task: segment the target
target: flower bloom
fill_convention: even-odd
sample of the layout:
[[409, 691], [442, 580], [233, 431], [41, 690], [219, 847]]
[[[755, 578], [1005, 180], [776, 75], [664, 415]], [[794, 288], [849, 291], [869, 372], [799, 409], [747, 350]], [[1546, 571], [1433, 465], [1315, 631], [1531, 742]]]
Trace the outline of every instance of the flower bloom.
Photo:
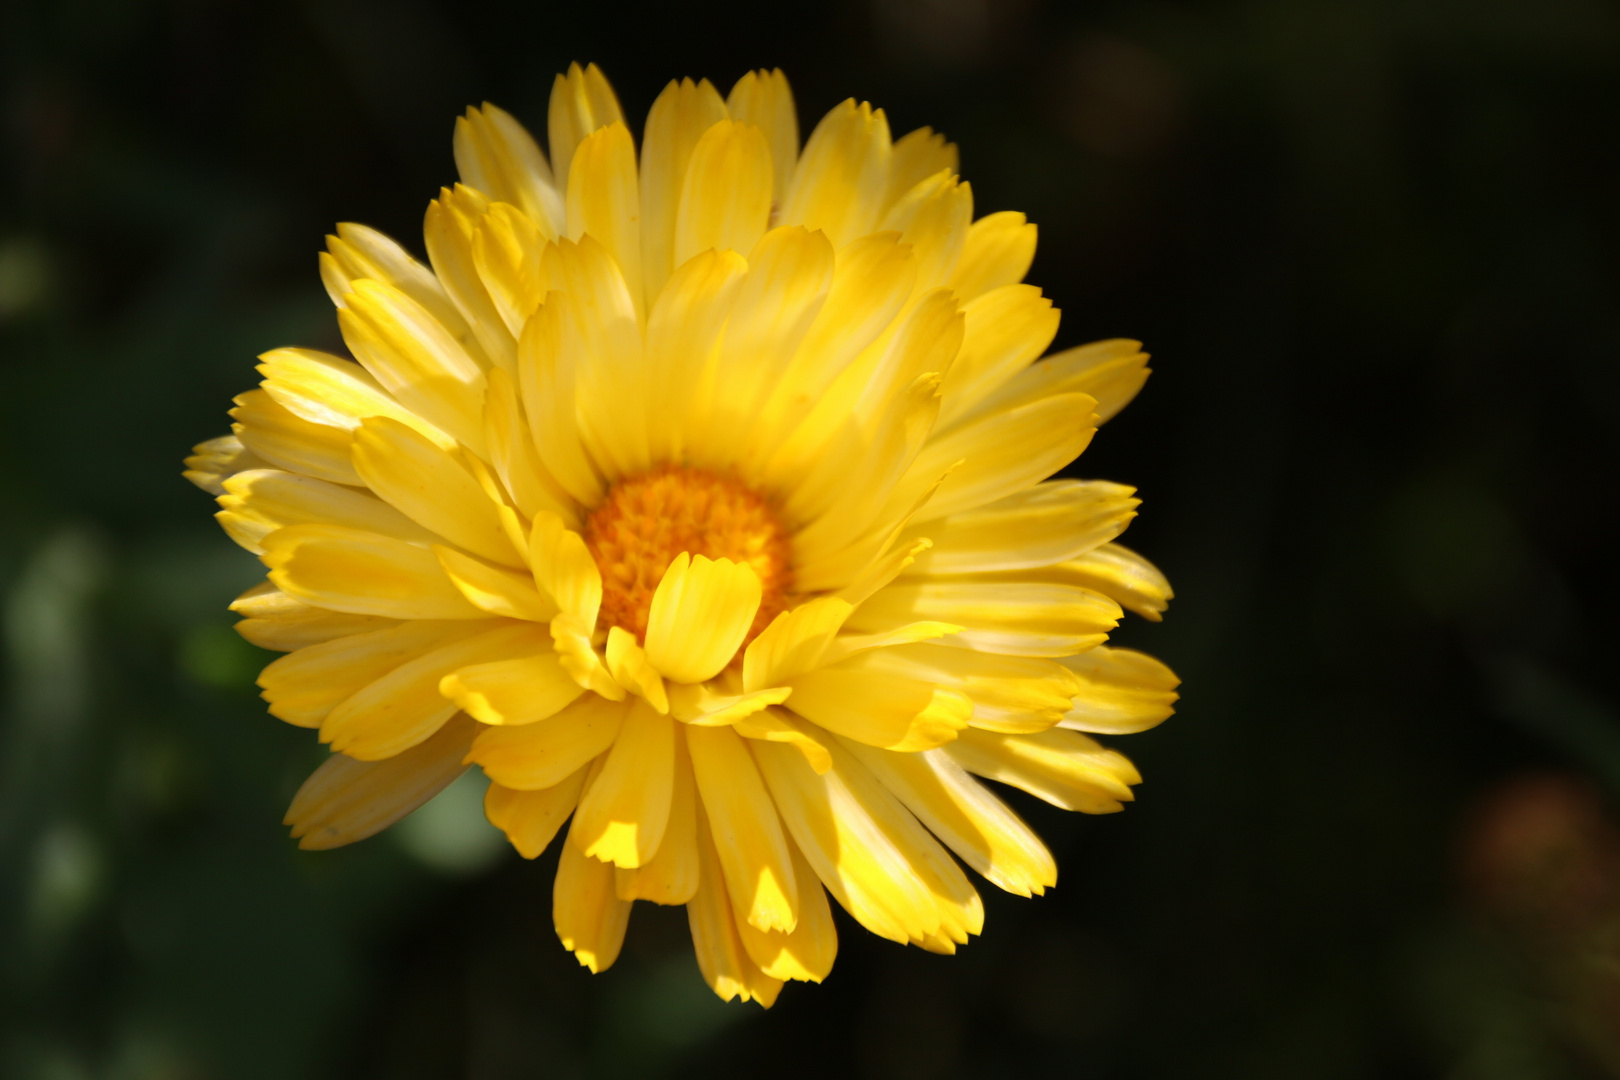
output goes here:
[[367, 227], [341, 224], [319, 261], [351, 359], [295, 347], [263, 354], [260, 387], [235, 398], [233, 435], [199, 445], [186, 475], [218, 496], [220, 524], [268, 567], [268, 579], [232, 604], [248, 641], [283, 653], [258, 680], [273, 715], [316, 731], [333, 752], [298, 791], [286, 818], [303, 848], [332, 848], [375, 834], [429, 800], [472, 764], [488, 774], [487, 817], [530, 859], [564, 830], [552, 912], [560, 941], [594, 972], [616, 960], [634, 900], [686, 905], [700, 970], [717, 995], [772, 1004], [784, 980], [822, 980], [837, 950], [829, 896], [873, 934], [947, 954], [982, 929], [982, 902], [957, 860], [1001, 888], [1028, 897], [1056, 883], [1053, 857], [981, 777], [1083, 813], [1117, 812], [1140, 778], [1128, 760], [1089, 737], [1145, 730], [1171, 714], [1177, 679], [1154, 658], [1103, 644], [1126, 608], [1156, 622], [1171, 594], [1161, 573], [1115, 540], [1135, 514], [1134, 488], [1102, 481], [1050, 480], [1140, 388], [1149, 372], [1137, 342], [1114, 339], [1039, 359], [1057, 331], [1058, 312], [1025, 277], [1036, 230], [1017, 212], [973, 218], [970, 187], [958, 178], [956, 148], [925, 127], [893, 142], [883, 112], [849, 100], [831, 110], [800, 149], [793, 100], [780, 71], [748, 73], [724, 100], [707, 81], [671, 83], [650, 110], [639, 153], [602, 73], [575, 65], [553, 87], [548, 155], [510, 115], [488, 104], [457, 120], [453, 151], [461, 180], [427, 208], [424, 263]]

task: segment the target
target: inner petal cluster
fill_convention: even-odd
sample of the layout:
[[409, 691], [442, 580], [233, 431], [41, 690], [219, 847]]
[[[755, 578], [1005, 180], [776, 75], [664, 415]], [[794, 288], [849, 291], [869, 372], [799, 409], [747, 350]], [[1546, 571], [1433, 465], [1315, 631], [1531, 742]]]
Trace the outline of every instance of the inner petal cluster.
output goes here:
[[602, 575], [603, 593], [599, 622], [632, 631], [644, 644], [653, 595], [670, 564], [683, 552], [750, 565], [760, 579], [763, 597], [748, 636], [749, 641], [787, 607], [793, 578], [789, 536], [767, 501], [736, 478], [702, 469], [669, 465], [619, 482], [612, 487], [604, 503], [587, 517], [584, 539]]

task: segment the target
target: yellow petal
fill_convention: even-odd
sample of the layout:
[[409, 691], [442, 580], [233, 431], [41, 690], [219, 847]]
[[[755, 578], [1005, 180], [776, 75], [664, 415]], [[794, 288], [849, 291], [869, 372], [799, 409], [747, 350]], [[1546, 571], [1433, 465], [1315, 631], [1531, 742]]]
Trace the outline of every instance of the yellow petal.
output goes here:
[[463, 317], [468, 330], [466, 335], [443, 323], [471, 357], [485, 356], [492, 365], [509, 369], [515, 358], [514, 339], [479, 274], [473, 248], [475, 235], [491, 204], [484, 194], [459, 183], [452, 189], [441, 189], [439, 198], [430, 203], [424, 222], [424, 239], [433, 269], [445, 291]]
[[687, 906], [689, 927], [699, 968], [705, 981], [722, 1000], [755, 1000], [768, 1009], [774, 1002], [782, 985], [781, 981], [764, 974], [748, 955], [740, 937], [709, 825], [700, 807], [697, 816], [697, 837], [700, 860], [699, 886]]
[[[553, 913], [554, 927], [563, 946], [574, 953], [580, 964], [596, 974], [606, 970], [618, 958], [632, 905], [616, 896], [614, 867], [583, 854], [573, 841], [562, 846], [553, 893]], [[570, 832], [571, 841], [578, 827], [578, 812]]]
[[959, 633], [965, 628], [956, 624], [934, 621], [918, 621], [898, 625], [888, 630], [866, 634], [840, 634], [834, 640], [823, 657], [826, 665], [834, 665], [862, 651], [936, 639]]
[[662, 678], [648, 660], [644, 651], [636, 644], [635, 635], [616, 625], [609, 630], [605, 651], [605, 659], [609, 671], [619, 685], [636, 691], [660, 714], [670, 713], [670, 704]]
[[[339, 308], [346, 306], [344, 296], [354, 291], [353, 282], [362, 279], [371, 279], [399, 289], [425, 308], [473, 354], [480, 351], [463, 316], [443, 288], [433, 271], [419, 262], [394, 240], [377, 230], [356, 223], [339, 223], [336, 236], [327, 236], [328, 251], [320, 258], [322, 279], [333, 302]], [[292, 352], [314, 352], [310, 350], [286, 350]]]
[[453, 148], [458, 172], [463, 182], [497, 200], [517, 206], [552, 238], [560, 233], [563, 216], [562, 200], [546, 159], [530, 133], [508, 113], [486, 101], [481, 108], [468, 108], [465, 116], [457, 120]]
[[553, 644], [563, 668], [584, 688], [612, 701], [623, 701], [627, 692], [613, 677], [594, 648], [592, 641], [593, 625], [577, 615], [564, 612], [553, 619], [550, 625]]
[[602, 584], [600, 573], [581, 536], [568, 528], [554, 515], [540, 514], [534, 521], [531, 534], [529, 560], [537, 585], [554, 600], [562, 611], [571, 614], [588, 627], [594, 625], [601, 604]]
[[741, 918], [736, 923], [740, 938], [749, 956], [767, 976], [778, 979], [819, 982], [829, 974], [836, 956], [837, 944], [836, 930], [825, 890], [816, 879], [813, 871], [795, 846], [789, 845], [801, 897], [798, 923], [791, 933], [780, 931], [762, 931]]
[[1172, 714], [1180, 681], [1168, 667], [1153, 657], [1131, 650], [1101, 646], [1061, 662], [1084, 683], [1062, 725], [1075, 730], [1116, 734], [1134, 733], [1154, 727]]
[[783, 224], [798, 224], [825, 231], [836, 248], [872, 231], [882, 211], [892, 149], [887, 119], [882, 111], [849, 99], [834, 108], [819, 123], [807, 141], [786, 194], [778, 220]]
[[515, 342], [528, 318], [544, 299], [550, 284], [543, 257], [549, 238], [534, 221], [515, 207], [504, 203], [492, 203], [473, 231], [471, 245], [473, 265], [490, 299]]
[[536, 791], [515, 790], [492, 782], [486, 791], [484, 804], [487, 821], [503, 831], [514, 848], [526, 859], [536, 859], [546, 848], [577, 805], [586, 770], [582, 768], [568, 778], [549, 788]]
[[293, 798], [285, 819], [303, 850], [327, 850], [373, 836], [427, 802], [466, 771], [461, 759], [477, 726], [470, 720], [460, 717], [444, 725], [432, 738], [395, 756], [379, 761], [362, 761], [334, 753], [305, 781]]
[[670, 688], [671, 714], [682, 723], [703, 727], [719, 727], [733, 725], [787, 699], [791, 692], [789, 687], [772, 687], [738, 695], [718, 693], [711, 689], [711, 684], [673, 684]]
[[576, 523], [578, 507], [541, 461], [533, 441], [514, 378], [505, 371], [498, 369], [490, 372], [485, 414], [487, 443], [492, 463], [519, 511], [531, 519], [541, 513], [557, 513], [570, 528]]
[[511, 572], [446, 547], [435, 545], [432, 549], [449, 578], [468, 600], [477, 607], [493, 615], [544, 623], [548, 623], [558, 612], [557, 605], [547, 596], [542, 596], [536, 589], [531, 575]]
[[1060, 314], [1034, 285], [1010, 285], [981, 296], [963, 306], [964, 330], [961, 348], [945, 382], [943, 402], [938, 423], [940, 432], [947, 431], [985, 397], [1037, 360], [1052, 341], [1060, 323]]
[[580, 803], [570, 835], [571, 843], [588, 856], [626, 868], [636, 868], [648, 862], [656, 854], [669, 819], [673, 789], [675, 721], [657, 713], [640, 698], [634, 699], [598, 777]]
[[481, 663], [461, 668], [444, 677], [439, 684], [439, 692], [477, 720], [490, 725], [526, 725], [553, 717], [580, 697], [584, 691], [561, 667], [554, 652], [549, 650], [518, 658]]
[[965, 648], [924, 642], [867, 651], [848, 663], [885, 674], [933, 683], [965, 693], [974, 703], [971, 726], [992, 730], [1020, 733], [1043, 731], [1060, 723], [1082, 685], [1080, 678], [1061, 663], [1045, 658], [993, 654]]
[[481, 730], [466, 757], [469, 763], [479, 764], [496, 783], [517, 790], [538, 790], [555, 786], [608, 750], [618, 735], [625, 712], [625, 706], [589, 693], [547, 719], [533, 723], [492, 727]]
[[981, 506], [1015, 493], [1046, 478], [1079, 456], [1096, 432], [1092, 399], [1082, 394], [1063, 394], [969, 422], [925, 445], [908, 475], [919, 482], [946, 472], [952, 462], [963, 461], [962, 466], [949, 473], [929, 501], [912, 519], [914, 523], [932, 521]]
[[641, 899], [664, 905], [688, 904], [698, 888], [701, 871], [696, 829], [696, 792], [691, 763], [684, 739], [677, 737], [675, 741], [676, 758], [669, 821], [657, 852], [650, 862], [636, 869], [615, 868], [617, 896], [625, 900]]
[[793, 679], [792, 710], [822, 727], [871, 745], [902, 751], [928, 749], [952, 741], [968, 723], [974, 703], [962, 693], [926, 682], [873, 670], [862, 664], [863, 653], [836, 667], [819, 669]]
[[262, 560], [270, 570], [270, 580], [284, 591], [307, 602], [336, 611], [403, 619], [485, 619], [489, 614], [467, 601], [443, 570], [437, 557], [430, 550], [396, 539], [337, 526], [295, 524], [265, 536]]
[[1138, 773], [1123, 756], [1072, 730], [1056, 729], [1035, 734], [1013, 735], [970, 730], [944, 751], [969, 772], [1019, 788], [1064, 809], [1096, 814], [1121, 811], [1121, 802], [1133, 799], [1129, 786], [1141, 781]]
[[644, 313], [641, 265], [641, 207], [634, 146], [628, 128], [617, 121], [586, 136], [577, 147], [569, 174], [567, 189], [567, 236], [575, 241], [588, 234], [601, 243], [617, 265], [635, 312]]
[[809, 601], [790, 611], [780, 614], [749, 645], [744, 655], [743, 682], [745, 690], [753, 691], [779, 685], [818, 666], [826, 649], [853, 609], [853, 605], [836, 597], [821, 597]]
[[713, 677], [728, 664], [741, 645], [760, 603], [761, 581], [749, 565], [725, 559], [711, 560], [701, 554], [694, 557], [683, 552], [675, 558], [661, 580], [650, 605], [646, 643], [647, 657], [664, 676], [676, 682], [697, 683]]
[[971, 225], [961, 257], [951, 281], [952, 287], [964, 304], [995, 289], [1021, 282], [1028, 271], [1036, 251], [1037, 229], [1021, 212], [1004, 211], [985, 216]]
[[748, 71], [735, 84], [726, 100], [726, 106], [732, 119], [755, 125], [765, 133], [771, 152], [773, 167], [772, 200], [778, 207], [784, 203], [789, 182], [795, 169], [799, 146], [797, 113], [787, 79], [780, 69]]
[[670, 82], [651, 106], [644, 129], [640, 166], [644, 288], [649, 308], [653, 305], [678, 263], [674, 256], [676, 220], [688, 164], [698, 139], [714, 124], [726, 118], [727, 110], [714, 87], [706, 79], [694, 84], [690, 78]]
[[583, 350], [571, 328], [565, 336], [564, 308], [568, 306], [559, 293], [552, 293], [526, 324], [516, 352], [519, 386], [534, 445], [542, 464], [567, 494], [581, 505], [594, 506], [600, 502], [606, 489], [582, 443], [575, 407], [579, 365], [585, 362]]
[[915, 754], [899, 754], [867, 747], [848, 739], [841, 743], [935, 835], [973, 869], [1004, 890], [1023, 896], [1039, 895], [1057, 882], [1057, 870], [1053, 857], [1038, 837], [1015, 813], [939, 749]]
[[392, 756], [427, 739], [457, 712], [457, 705], [439, 694], [439, 684], [447, 674], [470, 664], [532, 654], [544, 646], [544, 629], [528, 624], [507, 623], [473, 636], [454, 640], [408, 662], [363, 687], [334, 708], [321, 723], [320, 738], [335, 750], [366, 761]]
[[1106, 543], [1057, 569], [1062, 575], [1058, 580], [1068, 580], [1107, 595], [1126, 608], [1152, 621], [1158, 622], [1174, 595], [1167, 579], [1153, 564], [1135, 552], [1116, 543]]
[[660, 404], [647, 415], [649, 452], [655, 460], [686, 460], [690, 442], [695, 450], [707, 445], [712, 430], [703, 419], [708, 413], [707, 395], [695, 391], [712, 386], [715, 347], [730, 314], [735, 310], [735, 298], [750, 265], [734, 251], [706, 251], [692, 258], [677, 269], [655, 301], [648, 322], [644, 364], [649, 400]]
[[505, 533], [494, 503], [471, 472], [450, 454], [408, 427], [386, 417], [374, 417], [363, 421], [354, 437], [353, 461], [359, 474], [380, 497], [428, 529], [485, 558], [514, 567], [526, 567], [526, 560], [515, 550]]
[[972, 218], [972, 195], [970, 185], [959, 180], [954, 171], [942, 169], [931, 176], [921, 178], [888, 209], [879, 228], [901, 232], [902, 241], [912, 245], [917, 257], [917, 288], [928, 289], [948, 282], [961, 256]]
[[1140, 390], [1151, 373], [1147, 366], [1149, 356], [1142, 352], [1138, 342], [1123, 339], [1104, 341], [1054, 354], [1018, 373], [971, 408], [963, 417], [970, 418], [1015, 407], [1060, 393], [1084, 393], [1097, 400], [1098, 423], [1102, 423], [1116, 415]]
[[261, 389], [239, 395], [233, 400], [236, 407], [231, 410], [234, 436], [246, 450], [265, 463], [337, 484], [364, 486], [350, 461], [351, 435], [346, 430], [310, 422], [285, 409]]
[[257, 680], [272, 715], [302, 727], [317, 727], [329, 712], [357, 691], [408, 662], [454, 640], [484, 632], [492, 624], [467, 621], [415, 620], [307, 646], [274, 661], [263, 670]]
[[446, 451], [455, 447], [455, 439], [400, 404], [368, 372], [351, 361], [314, 350], [285, 348], [261, 354], [258, 369], [265, 377], [263, 388], [278, 404], [311, 423], [353, 431], [367, 417], [384, 416], [409, 426]]
[[548, 130], [552, 165], [559, 190], [567, 191], [572, 157], [581, 141], [598, 129], [623, 120], [622, 111], [610, 84], [594, 62], [582, 70], [578, 63], [570, 64], [566, 75], [558, 75], [554, 82], [548, 110]]
[[597, 469], [610, 481], [644, 472], [651, 466], [647, 419], [652, 409], [637, 308], [632, 306], [625, 278], [606, 247], [590, 233], [576, 243], [565, 241], [548, 250], [554, 287], [563, 290], [560, 298], [548, 299], [547, 307], [560, 305], [562, 353], [577, 374], [575, 414], [579, 435]]
[[239, 472], [268, 467], [270, 463], [247, 450], [235, 434], [208, 440], [193, 447], [193, 454], [185, 459], [186, 470], [181, 475], [203, 490], [215, 495], [223, 494], [225, 480]]
[[798, 896], [788, 844], [769, 795], [743, 739], [725, 727], [688, 727], [685, 733], [696, 781], [733, 908], [738, 917], [761, 930], [793, 931], [798, 919]]
[[754, 125], [723, 119], [712, 125], [694, 146], [683, 183], [674, 239], [674, 265], [678, 266], [705, 249], [751, 251], [768, 227], [772, 200], [772, 166], [770, 150], [764, 133]]
[[934, 542], [905, 573], [907, 577], [994, 572], [1047, 566], [1077, 557], [1119, 535], [1134, 517], [1138, 501], [1133, 487], [1101, 481], [1058, 480], [1042, 483], [990, 504], [923, 525], [910, 527], [902, 537], [926, 533]]
[[960, 173], [958, 146], [946, 140], [944, 136], [925, 126], [909, 133], [894, 143], [889, 178], [884, 201], [885, 208], [891, 207], [917, 184], [942, 171], [952, 174]]
[[783, 709], [767, 708], [737, 721], [732, 729], [745, 738], [787, 744], [799, 750], [816, 773], [822, 774], [831, 768], [832, 760], [823, 740], [810, 734], [804, 726], [797, 723]]
[[345, 299], [347, 306], [339, 311], [339, 323], [347, 345], [367, 371], [401, 403], [478, 453], [483, 453], [482, 412], [485, 383], [484, 371], [453, 336], [423, 307], [398, 289], [363, 279]]
[[261, 648], [277, 651], [288, 652], [354, 635], [399, 625], [395, 620], [333, 612], [296, 601], [299, 610], [279, 613], [267, 616], [251, 616], [236, 623], [233, 627], [244, 639]]
[[882, 589], [851, 615], [846, 625], [854, 631], [884, 632], [921, 620], [935, 620], [959, 625], [958, 641], [979, 651], [1019, 656], [1053, 657], [1070, 656], [1102, 643], [1117, 624], [1122, 613], [1117, 604], [1102, 595], [1071, 586], [1037, 583], [907, 582]]
[[223, 492], [218, 501], [223, 510], [215, 516], [231, 539], [255, 554], [263, 553], [262, 538], [286, 525], [327, 523], [385, 535], [417, 544], [432, 544], [437, 537], [380, 500], [352, 488], [273, 468], [238, 472], [222, 482]]

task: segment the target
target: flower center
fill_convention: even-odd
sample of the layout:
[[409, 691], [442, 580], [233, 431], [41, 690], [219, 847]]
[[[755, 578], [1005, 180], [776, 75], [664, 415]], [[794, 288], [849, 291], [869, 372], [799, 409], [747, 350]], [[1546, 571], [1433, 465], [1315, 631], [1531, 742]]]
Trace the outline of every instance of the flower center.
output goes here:
[[749, 641], [787, 607], [786, 597], [791, 584], [791, 550], [787, 534], [766, 501], [738, 480], [702, 469], [664, 466], [613, 485], [604, 503], [585, 522], [584, 539], [603, 577], [602, 625], [628, 628], [644, 643], [652, 597], [669, 564], [682, 552], [750, 564], [762, 584], [762, 602], [748, 635]]

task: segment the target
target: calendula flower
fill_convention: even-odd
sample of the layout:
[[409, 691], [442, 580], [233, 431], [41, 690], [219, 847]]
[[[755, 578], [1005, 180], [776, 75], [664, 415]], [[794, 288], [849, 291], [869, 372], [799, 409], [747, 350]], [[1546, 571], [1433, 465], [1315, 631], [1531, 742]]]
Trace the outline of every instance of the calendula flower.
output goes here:
[[800, 149], [793, 100], [781, 72], [748, 73], [724, 100], [707, 81], [671, 83], [650, 110], [639, 151], [602, 73], [575, 65], [553, 87], [548, 155], [510, 115], [488, 104], [457, 120], [453, 152], [462, 179], [427, 208], [424, 265], [393, 240], [360, 225], [340, 225], [319, 262], [351, 359], [296, 347], [263, 354], [261, 387], [235, 398], [233, 435], [199, 445], [186, 475], [218, 496], [222, 527], [268, 567], [268, 579], [232, 604], [248, 641], [283, 653], [258, 680], [274, 716], [315, 730], [333, 752], [300, 789], [286, 818], [303, 848], [328, 849], [373, 835], [430, 799], [472, 764], [488, 774], [487, 815], [524, 857], [536, 858], [565, 826], [552, 910], [560, 941], [594, 972], [614, 963], [634, 900], [686, 905], [700, 969], [716, 994], [772, 1004], [784, 980], [825, 978], [837, 948], [828, 895], [874, 934], [947, 954], [982, 929], [982, 902], [957, 860], [1007, 891], [1037, 895], [1057, 880], [1048, 849], [980, 777], [1084, 813], [1117, 812], [1140, 777], [1127, 760], [1090, 737], [1144, 730], [1169, 716], [1178, 680], [1156, 659], [1103, 644], [1125, 607], [1156, 621], [1172, 594], [1155, 567], [1115, 541], [1139, 505], [1130, 486], [1053, 479], [1145, 382], [1146, 358], [1135, 341], [1106, 341], [1044, 358], [1059, 315], [1025, 277], [1036, 230], [1017, 212], [974, 217], [954, 146], [925, 127], [893, 142], [883, 112], [849, 100], [830, 111]]

